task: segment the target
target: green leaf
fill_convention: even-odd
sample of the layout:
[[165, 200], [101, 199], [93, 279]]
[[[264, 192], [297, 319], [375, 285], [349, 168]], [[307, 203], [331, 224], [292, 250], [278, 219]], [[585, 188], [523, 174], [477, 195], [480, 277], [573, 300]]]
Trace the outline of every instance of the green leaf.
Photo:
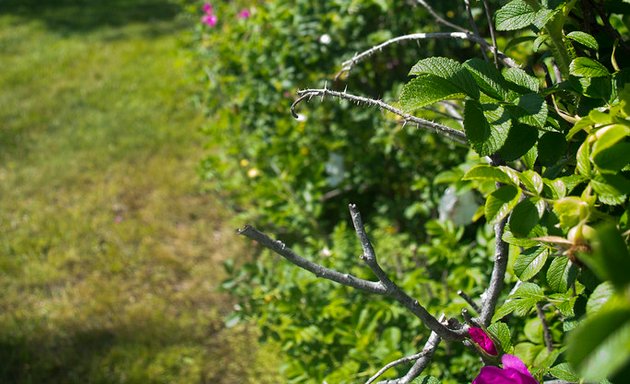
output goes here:
[[505, 218], [516, 205], [520, 197], [521, 193], [520, 189], [510, 185], [505, 185], [492, 192], [487, 198], [484, 210], [486, 218], [489, 222], [495, 222]]
[[423, 75], [415, 78], [403, 86], [400, 98], [400, 105], [405, 112], [410, 112], [425, 106], [442, 100], [463, 99], [465, 95], [460, 88], [455, 86], [447, 80], [433, 75]]
[[523, 331], [525, 335], [528, 340], [534, 343], [539, 344], [543, 343], [543, 331], [542, 324], [539, 318], [537, 317], [528, 320], [524, 326]]
[[529, 191], [538, 195], [542, 192], [543, 188], [543, 180], [541, 176], [537, 172], [530, 170], [526, 170], [519, 174], [519, 179], [527, 189]]
[[599, 49], [598, 43], [595, 38], [591, 35], [587, 33], [580, 31], [573, 31], [565, 36], [570, 39], [579, 43], [587, 47], [595, 50]]
[[560, 179], [551, 180], [543, 178], [544, 187], [548, 189], [543, 188], [544, 192], [550, 194], [551, 199], [560, 199], [566, 196], [566, 186], [564, 182]]
[[549, 372], [550, 374], [559, 379], [564, 380], [570, 382], [579, 382], [580, 378], [574, 371], [569, 364], [565, 362], [557, 365], [551, 368]]
[[542, 28], [553, 15], [553, 11], [544, 8], [537, 11], [526, 2], [521, 0], [513, 0], [505, 5], [495, 13], [496, 28], [500, 31], [505, 31], [521, 29], [534, 25], [538, 28]]
[[515, 273], [520, 280], [526, 281], [532, 278], [538, 274], [545, 264], [549, 254], [549, 249], [542, 247], [530, 248], [522, 252], [518, 257], [513, 267]]
[[516, 205], [509, 219], [510, 228], [513, 234], [518, 237], [526, 237], [530, 232], [539, 222], [539, 213], [537, 208], [530, 199], [525, 199]]
[[[503, 71], [503, 75], [506, 80], [512, 83], [517, 85], [521, 88], [537, 93], [539, 90], [539, 82], [537, 78], [528, 74], [523, 70], [519, 68], [511, 67]], [[527, 93], [525, 92], [519, 92], [522, 93]]]
[[621, 124], [615, 124], [597, 130], [595, 135], [598, 139], [594, 142], [590, 158], [598, 167], [602, 169], [616, 171], [620, 170], [630, 163], [630, 143], [626, 139], [630, 134], [630, 128]]
[[499, 71], [491, 64], [481, 59], [474, 58], [466, 61], [463, 65], [472, 75], [479, 88], [487, 95], [498, 100], [509, 101], [513, 99], [515, 94], [508, 89], [508, 84]]
[[436, 378], [432, 376], [429, 376], [423, 375], [410, 382], [413, 384], [441, 384], [441, 382]]
[[546, 35], [542, 34], [544, 35], [538, 35], [538, 37], [534, 40], [532, 48], [533, 52], [537, 52], [541, 49], [542, 45], [551, 40], [549, 36], [550, 35]]
[[592, 177], [592, 170], [590, 158], [589, 153], [590, 155], [590, 144], [588, 141], [584, 141], [579, 148], [576, 154], [576, 162], [577, 160], [576, 168], [577, 172], [582, 175], [588, 178]]
[[609, 100], [612, 90], [612, 79], [609, 77], [580, 77], [570, 76], [569, 82], [576, 91], [590, 98]]
[[539, 128], [543, 128], [547, 119], [548, 109], [545, 100], [537, 94], [531, 93], [529, 94], [523, 95], [513, 102], [517, 107], [516, 111], [512, 112], [519, 122]]
[[501, 345], [502, 351], [508, 352], [512, 347], [510, 330], [506, 324], [502, 322], [497, 322], [490, 325], [487, 329], [490, 334], [497, 340], [498, 340]]
[[505, 172], [499, 167], [495, 167], [488, 165], [481, 164], [473, 167], [463, 176], [462, 180], [488, 180], [507, 184], [518, 185], [518, 178], [516, 181], [512, 178]]
[[589, 78], [598, 77], [605, 77], [610, 75], [606, 67], [597, 61], [586, 57], [578, 57], [571, 62], [569, 70], [571, 75], [578, 77], [585, 77]]
[[559, 220], [560, 225], [563, 229], [567, 230], [577, 225], [579, 222], [588, 218], [590, 211], [588, 203], [575, 196], [569, 196], [558, 200], [554, 203], [553, 210]]
[[479, 89], [470, 73], [458, 62], [449, 58], [439, 57], [430, 57], [419, 61], [414, 65], [410, 71], [409, 75], [420, 75], [427, 74], [436, 76], [445, 79], [454, 86], [462, 91], [472, 98], [479, 99]]
[[543, 290], [537, 284], [527, 282], [522, 284], [521, 284], [502, 306], [498, 309], [493, 317], [492, 322], [496, 322], [505, 316], [513, 312], [517, 316], [526, 316], [535, 305], [538, 302], [544, 300]]
[[522, 156], [522, 160], [523, 164], [528, 168], [526, 169], [533, 169], [538, 156], [538, 150], [536, 146], [532, 146], [527, 152], [526, 154]]
[[568, 145], [564, 135], [556, 132], [547, 132], [538, 140], [538, 158], [541, 164], [548, 166], [555, 165], [560, 158], [565, 155]]
[[509, 117], [504, 109], [498, 105], [494, 104], [486, 104], [482, 105], [478, 102], [474, 100], [467, 100], [465, 104], [464, 115], [464, 129], [468, 140], [474, 150], [481, 156], [486, 156], [495, 153], [504, 143], [507, 137], [511, 122]]
[[567, 342], [568, 347], [567, 354], [568, 361], [576, 368], [578, 374], [584, 379], [590, 381], [601, 380], [612, 375], [626, 364], [630, 359], [630, 309], [626, 306], [618, 306], [611, 308], [606, 308], [588, 318], [576, 329], [570, 333]]
[[596, 233], [595, 238], [592, 242], [593, 253], [591, 257], [582, 256], [581, 260], [583, 259], [600, 278], [611, 281], [617, 289], [623, 289], [630, 281], [630, 253], [625, 242], [616, 226], [612, 224], [604, 224], [596, 228]]
[[552, 260], [551, 264], [547, 272], [546, 278], [550, 288], [557, 292], [566, 292], [573, 283], [577, 275], [577, 268], [567, 257], [559, 256]]
[[625, 202], [626, 196], [630, 191], [630, 181], [623, 176], [623, 174], [599, 174], [595, 179], [591, 180], [589, 184], [598, 195], [598, 199], [602, 202], [609, 205], [619, 205]]
[[612, 283], [607, 281], [598, 285], [589, 297], [586, 308], [587, 314], [591, 315], [599, 311], [608, 301], [612, 296], [614, 292], [614, 287]]
[[506, 161], [510, 161], [515, 160], [522, 156], [526, 155], [534, 146], [538, 138], [538, 133], [537, 129], [529, 125], [521, 124], [515, 124], [510, 128], [505, 142], [498, 152], [502, 159]]

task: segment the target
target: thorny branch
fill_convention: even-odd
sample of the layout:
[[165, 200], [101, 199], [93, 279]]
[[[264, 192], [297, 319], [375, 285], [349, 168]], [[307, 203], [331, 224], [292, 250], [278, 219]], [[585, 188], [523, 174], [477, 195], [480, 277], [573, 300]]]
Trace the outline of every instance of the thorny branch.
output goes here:
[[372, 47], [367, 50], [357, 54], [353, 57], [343, 62], [341, 70], [336, 77], [339, 77], [342, 73], [350, 71], [355, 65], [379, 51], [388, 46], [402, 41], [413, 40], [442, 39], [457, 39], [470, 41], [481, 45], [486, 50], [492, 53], [502, 61], [507, 67], [519, 67], [514, 61], [501, 52], [494, 46], [489, 45], [484, 39], [468, 31], [463, 32], [445, 32], [423, 33], [415, 33], [396, 37], [388, 40], [382, 43]]
[[323, 98], [327, 96], [342, 99], [349, 100], [358, 104], [364, 104], [377, 107], [388, 111], [402, 117], [405, 123], [410, 122], [416, 124], [419, 128], [423, 128], [436, 133], [442, 134], [454, 141], [461, 144], [466, 144], [466, 135], [461, 131], [448, 127], [444, 125], [420, 118], [412, 115], [390, 105], [380, 100], [373, 99], [342, 92], [330, 90], [326, 88], [320, 89], [307, 89], [298, 91], [298, 97], [291, 106], [291, 112], [293, 116], [297, 118], [298, 116], [295, 110], [298, 104], [307, 99], [318, 96]]
[[378, 263], [371, 244], [364, 229], [359, 212], [354, 205], [349, 205], [355, 229], [362, 245], [364, 253], [361, 257], [380, 280], [377, 282], [361, 279], [349, 274], [336, 271], [310, 261], [300, 256], [281, 242], [272, 239], [263, 233], [250, 226], [246, 226], [237, 232], [255, 241], [278, 254], [294, 264], [320, 277], [371, 293], [376, 293], [393, 298], [415, 315], [430, 329], [445, 340], [463, 340], [466, 332], [462, 329], [450, 329], [433, 316], [416, 300], [411, 297], [390, 280]]

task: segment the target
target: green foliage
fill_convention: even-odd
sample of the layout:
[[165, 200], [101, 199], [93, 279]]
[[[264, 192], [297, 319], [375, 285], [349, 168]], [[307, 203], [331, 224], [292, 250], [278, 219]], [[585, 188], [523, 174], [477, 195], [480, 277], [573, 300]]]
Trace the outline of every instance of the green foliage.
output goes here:
[[[209, 110], [214, 122], [207, 132], [222, 148], [204, 163], [203, 170], [239, 208], [248, 209], [248, 217], [321, 264], [365, 278], [374, 279], [358, 261], [359, 247], [346, 223], [345, 204], [356, 202], [369, 222], [368, 229], [386, 270], [431, 312], [457, 316], [466, 305], [452, 293], [459, 289], [476, 298], [487, 284], [494, 247], [491, 224], [508, 221], [502, 240], [510, 245], [510, 262], [506, 279], [512, 291], [503, 294], [489, 329], [505, 350], [525, 360], [538, 380], [549, 378], [617, 379], [625, 372], [630, 351], [627, 347], [628, 198], [630, 191], [630, 101], [627, 42], [613, 43], [628, 16], [627, 7], [597, 18], [578, 1], [512, 0], [499, 7], [494, 16], [496, 29], [502, 32], [497, 47], [511, 55], [521, 67], [502, 68], [472, 52], [432, 42], [419, 53], [409, 46], [394, 46], [358, 65], [352, 73], [332, 81], [327, 87], [380, 97], [410, 113], [463, 130], [471, 147], [467, 157], [462, 149], [403, 126], [389, 112], [381, 116], [346, 104], [309, 104], [307, 121], [289, 121], [286, 106], [294, 89], [314, 86], [337, 71], [335, 63], [387, 38], [414, 31], [414, 20], [426, 15], [418, 8], [399, 9], [395, 2], [328, 2], [316, 5], [300, 1], [290, 11], [283, 0], [257, 6], [251, 18], [199, 31], [201, 54], [210, 64], [205, 69], [211, 80]], [[279, 341], [288, 357], [283, 369], [290, 382], [351, 382], [366, 378], [383, 363], [413, 351], [426, 336], [417, 321], [389, 303], [323, 282], [292, 266], [271, 261], [266, 252], [258, 259], [230, 268], [231, 278], [224, 286], [239, 297], [241, 308], [233, 317], [258, 320], [266, 338]], [[458, 363], [446, 368], [439, 352], [429, 373], [445, 383], [470, 381], [478, 362], [458, 349]], [[483, 207], [459, 229], [447, 218], [457, 216], [443, 208], [455, 195], [454, 210]], [[457, 207], [472, 190], [483, 202]], [[217, 7], [224, 15], [236, 15], [237, 6]], [[601, 368], [612, 353], [612, 365]], [[333, 42], [321, 43], [325, 33]], [[387, 372], [392, 378], [404, 370]], [[595, 326], [608, 329], [590, 333]]]

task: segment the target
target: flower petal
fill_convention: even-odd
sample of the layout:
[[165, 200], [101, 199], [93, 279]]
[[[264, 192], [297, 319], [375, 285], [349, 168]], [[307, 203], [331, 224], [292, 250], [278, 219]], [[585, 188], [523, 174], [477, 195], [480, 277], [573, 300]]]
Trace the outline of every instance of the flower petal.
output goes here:
[[532, 377], [525, 364], [516, 356], [508, 354], [503, 354], [502, 359], [503, 367], [507, 369], [508, 368], [513, 369], [527, 376]]
[[472, 384], [515, 384], [512, 378], [506, 376], [503, 370], [495, 366], [484, 366], [481, 370], [478, 376], [473, 380]]
[[487, 353], [491, 355], [496, 356], [498, 353], [493, 341], [490, 338], [483, 329], [476, 327], [471, 327], [467, 330], [472, 340], [477, 344]]

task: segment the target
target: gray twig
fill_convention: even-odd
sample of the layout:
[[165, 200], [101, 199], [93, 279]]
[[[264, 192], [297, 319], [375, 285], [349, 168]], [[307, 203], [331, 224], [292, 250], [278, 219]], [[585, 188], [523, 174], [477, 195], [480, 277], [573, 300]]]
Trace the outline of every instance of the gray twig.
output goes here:
[[422, 350], [421, 355], [407, 373], [403, 377], [392, 380], [381, 381], [377, 384], [408, 384], [421, 374], [431, 360], [441, 340], [441, 338], [434, 332], [432, 332], [429, 337]]
[[432, 7], [427, 4], [424, 0], [417, 0], [418, 3], [427, 10], [432, 17], [439, 23], [444, 25], [462, 32], [469, 33], [470, 31], [446, 20], [444, 19], [435, 12]]
[[473, 299], [463, 291], [461, 290], [460, 290], [456, 293], [465, 300], [472, 308], [474, 310], [479, 314], [481, 313], [481, 309]]
[[263, 233], [248, 225], [243, 228], [238, 230], [238, 233], [247, 237], [255, 241], [283, 257], [292, 263], [320, 277], [348, 286], [371, 293], [385, 295], [387, 291], [384, 285], [380, 282], [375, 282], [362, 279], [349, 274], [336, 271], [312, 262], [298, 255], [283, 243], [272, 239]]
[[542, 326], [545, 345], [548, 351], [551, 352], [553, 348], [553, 341], [551, 333], [544, 314], [543, 307], [542, 303], [537, 303], [536, 306], [537, 315], [541, 322]]
[[353, 224], [363, 250], [363, 254], [361, 257], [370, 268], [385, 288], [388, 296], [393, 298], [413, 313], [430, 329], [436, 333], [441, 337], [448, 340], [462, 340], [464, 337], [462, 332], [457, 332], [448, 328], [432, 315], [416, 300], [411, 297], [392, 281], [382, 269], [378, 263], [375, 253], [364, 227], [361, 216], [355, 204], [350, 204], [349, 208]]
[[291, 112], [294, 117], [298, 116], [295, 110], [298, 104], [307, 99], [317, 96], [323, 97], [328, 96], [352, 101], [358, 104], [362, 103], [370, 106], [374, 106], [391, 112], [403, 118], [405, 123], [410, 122], [414, 123], [420, 128], [426, 129], [430, 131], [444, 135], [452, 140], [461, 144], [466, 144], [466, 136], [464, 132], [448, 127], [444, 125], [420, 118], [412, 115], [390, 105], [380, 100], [373, 99], [355, 95], [344, 92], [335, 91], [324, 88], [322, 89], [307, 89], [298, 91], [298, 97], [291, 106]]
[[298, 255], [283, 243], [272, 239], [265, 234], [248, 225], [238, 230], [239, 234], [246, 236], [283, 257], [292, 263], [320, 277], [367, 292], [392, 297], [416, 316], [430, 329], [446, 340], [463, 340], [465, 336], [463, 330], [451, 330], [433, 316], [416, 300], [412, 298], [391, 281], [377, 263], [375, 255], [362, 225], [360, 215], [352, 204], [350, 208], [355, 227], [364, 250], [362, 258], [380, 280], [378, 282], [365, 280], [349, 274], [339, 272], [310, 261]]
[[[470, 0], [464, 0], [466, 10], [469, 21], [469, 23], [473, 29], [474, 35], [481, 38], [481, 33], [480, 35], [479, 30], [474, 20], [470, 4]], [[488, 58], [485, 52], [485, 51], [482, 50], [482, 54], [484, 58], [484, 60], [488, 61]]]
[[507, 221], [507, 217], [495, 224], [494, 228], [495, 232], [495, 252], [493, 269], [489, 285], [485, 295], [485, 299], [483, 303], [480, 319], [481, 323], [486, 327], [490, 325], [490, 322], [494, 313], [499, 296], [503, 288], [508, 259], [509, 247], [507, 243], [502, 239]]
[[[492, 48], [493, 46], [495, 52], [499, 52], [497, 46], [497, 44], [496, 35], [492, 18], [492, 15], [489, 4], [487, 0], [483, 0], [483, 2], [485, 13], [487, 18], [488, 26], [491, 37], [492, 43]], [[499, 57], [495, 53], [494, 58], [495, 65], [498, 69], [498, 63]]]
[[468, 31], [460, 32], [445, 32], [423, 33], [415, 33], [396, 37], [379, 44], [353, 56], [352, 58], [347, 60], [342, 63], [342, 68], [336, 77], [338, 78], [340, 74], [351, 70], [356, 64], [379, 51], [388, 46], [402, 41], [413, 40], [442, 39], [457, 39], [470, 41], [481, 45], [483, 49], [487, 50], [500, 59], [506, 66], [513, 67], [519, 67], [514, 61], [501, 52], [495, 47], [487, 43], [485, 39]]

